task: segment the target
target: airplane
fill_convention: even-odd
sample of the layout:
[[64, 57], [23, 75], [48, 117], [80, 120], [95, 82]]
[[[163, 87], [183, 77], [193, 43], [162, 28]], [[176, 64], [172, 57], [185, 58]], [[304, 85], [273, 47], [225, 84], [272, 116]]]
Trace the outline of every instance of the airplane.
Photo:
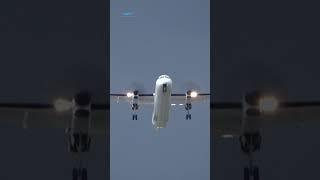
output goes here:
[[121, 15], [121, 17], [134, 17], [135, 13], [131, 11], [125, 11], [127, 12], [123, 12]]
[[[319, 120], [320, 112], [320, 101], [308, 102], [298, 102], [288, 101], [281, 95], [268, 91], [258, 90], [249, 91], [244, 93], [241, 102], [211, 102], [212, 133], [215, 139], [226, 138], [238, 139], [240, 143], [240, 148], [247, 160], [243, 170], [244, 180], [250, 180], [251, 176], [255, 180], [259, 180], [260, 177], [259, 168], [255, 160], [254, 154], [260, 151], [263, 140], [262, 135], [262, 130], [265, 129], [271, 128], [276, 125], [294, 124], [298, 127], [307, 120], [315, 121]], [[213, 161], [214, 166], [219, 166], [218, 161]], [[213, 176], [218, 176], [216, 172]], [[214, 156], [219, 156], [218, 154], [214, 154]]]
[[118, 101], [116, 102], [123, 101], [127, 102], [131, 105], [132, 115], [132, 120], [136, 120], [138, 119], [137, 115], [137, 111], [140, 105], [153, 105], [152, 122], [153, 126], [157, 131], [161, 128], [166, 128], [169, 118], [170, 111], [170, 107], [178, 104], [180, 105], [184, 105], [187, 112], [185, 116], [186, 120], [191, 120], [191, 115], [190, 111], [192, 108], [192, 103], [207, 100], [209, 101], [210, 93], [199, 93], [194, 89], [189, 89], [184, 93], [177, 94], [172, 92], [173, 83], [171, 78], [167, 75], [160, 75], [156, 81], [155, 88], [155, 92], [147, 94], [145, 93], [139, 93], [139, 89], [135, 89], [131, 92], [123, 93], [111, 93], [110, 95], [112, 99]]
[[[0, 123], [5, 123], [6, 127], [11, 127], [15, 130], [20, 129], [30, 133], [39, 129], [52, 129], [61, 130], [65, 135], [65, 139], [58, 139], [55, 141], [66, 141], [66, 145], [65, 152], [72, 156], [71, 163], [73, 167], [70, 174], [70, 179], [85, 180], [91, 175], [88, 169], [88, 163], [93, 160], [89, 155], [97, 143], [96, 139], [103, 137], [107, 138], [109, 133], [107, 124], [109, 109], [108, 99], [106, 94], [107, 84], [107, 71], [105, 58], [96, 58], [94, 62], [82, 57], [97, 53], [95, 48], [88, 48], [98, 46], [96, 43], [89, 44], [84, 42], [83, 45], [70, 48], [68, 43], [54, 48], [51, 47], [52, 42], [48, 41], [47, 46], [41, 52], [33, 50], [39, 46], [30, 45], [30, 47], [26, 47], [30, 53], [28, 62], [20, 62], [20, 56], [13, 55], [11, 59], [3, 58], [0, 69], [1, 73], [0, 80], [2, 83], [1, 89], [0, 112]], [[41, 151], [42, 146], [49, 146], [54, 143], [43, 137], [43, 144], [33, 145]], [[17, 73], [12, 73], [17, 63], [22, 63], [23, 69], [17, 70]], [[67, 60], [56, 60], [61, 53], [68, 57], [74, 57]], [[99, 144], [99, 148], [108, 151], [105, 143]], [[106, 163], [96, 160], [97, 166], [102, 166]], [[102, 171], [100, 176], [105, 176], [106, 171]], [[57, 56], [51, 56], [53, 49]], [[59, 149], [62, 147], [51, 147], [54, 152], [55, 148]], [[69, 51], [63, 51], [69, 46]], [[74, 55], [73, 51], [80, 51]], [[60, 156], [56, 158], [60, 159], [65, 162]], [[54, 168], [54, 172], [58, 171]]]

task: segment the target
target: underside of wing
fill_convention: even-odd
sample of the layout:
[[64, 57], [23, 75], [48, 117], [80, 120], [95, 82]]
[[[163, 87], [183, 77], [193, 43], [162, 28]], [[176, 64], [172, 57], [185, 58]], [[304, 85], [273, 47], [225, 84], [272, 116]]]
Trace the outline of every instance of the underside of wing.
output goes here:
[[[210, 93], [197, 93], [195, 94], [190, 94], [190, 103], [199, 102], [209, 101], [210, 99]], [[180, 94], [171, 94], [171, 103], [176, 104], [185, 104], [188, 97], [188, 95], [186, 94], [182, 94], [182, 93]]]
[[[310, 121], [319, 121], [320, 117], [320, 106], [309, 104], [311, 103], [284, 103], [277, 110], [271, 113], [264, 113], [259, 116], [255, 117], [249, 117], [260, 123], [261, 130], [266, 130], [271, 129], [276, 126], [280, 126], [284, 127], [290, 124], [299, 127], [303, 126], [304, 123], [308, 123]], [[213, 123], [213, 132], [214, 136], [219, 137], [236, 137], [240, 135], [241, 131], [241, 121], [243, 117], [243, 111], [241, 103], [215, 103], [211, 105], [211, 123]]]
[[137, 96], [133, 95], [135, 94], [127, 93], [126, 94], [122, 93], [117, 93], [119, 94], [110, 94], [110, 96], [112, 100], [118, 102], [116, 103], [122, 102], [126, 102], [130, 104], [132, 104], [133, 100], [137, 97], [138, 104], [143, 105], [153, 105], [154, 101], [154, 95], [152, 94], [140, 94]]
[[[72, 111], [70, 110], [62, 112], [58, 112], [54, 106], [50, 104], [15, 104], [7, 103], [5, 104], [0, 104], [0, 125], [7, 127], [29, 129], [31, 130], [36, 129], [65, 129], [70, 127], [73, 116]], [[108, 114], [107, 106], [94, 104], [93, 103], [91, 113], [91, 119], [90, 123], [89, 132], [95, 134], [102, 134], [107, 133], [107, 112]]]

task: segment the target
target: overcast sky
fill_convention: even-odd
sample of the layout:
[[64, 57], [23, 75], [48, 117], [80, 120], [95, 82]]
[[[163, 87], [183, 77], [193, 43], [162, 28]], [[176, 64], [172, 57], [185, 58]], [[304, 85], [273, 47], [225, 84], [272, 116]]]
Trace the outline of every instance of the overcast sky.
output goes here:
[[[183, 93], [188, 89], [183, 89], [183, 84], [188, 81], [195, 82], [203, 92], [209, 92], [210, 83], [209, 50], [209, 0], [196, 1], [192, 0], [139, 0], [135, 1], [123, 0], [111, 0], [111, 53], [110, 57], [111, 63], [111, 93], [123, 92], [133, 82], [141, 82], [149, 93], [153, 93], [156, 79], [162, 74], [167, 74], [172, 78], [174, 91]], [[138, 121], [132, 121], [130, 107], [127, 103], [119, 104], [111, 103], [111, 180], [129, 179], [146, 180], [153, 179], [157, 180], [164, 179], [209, 179], [209, 102], [194, 105], [192, 111], [192, 121], [186, 121], [184, 107], [172, 107], [171, 113], [167, 128], [161, 129], [160, 133], [155, 133], [151, 122], [152, 106], [141, 106], [138, 115]], [[130, 11], [135, 13], [135, 17], [120, 17], [124, 11]]]

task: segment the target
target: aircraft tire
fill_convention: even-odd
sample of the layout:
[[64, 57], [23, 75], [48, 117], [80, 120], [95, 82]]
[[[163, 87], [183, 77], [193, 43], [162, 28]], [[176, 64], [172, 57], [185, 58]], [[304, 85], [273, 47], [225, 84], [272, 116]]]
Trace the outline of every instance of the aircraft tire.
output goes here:
[[250, 172], [248, 167], [245, 167], [244, 170], [244, 180], [250, 180]]
[[72, 173], [72, 180], [78, 180], [78, 173], [77, 169], [73, 168]]
[[88, 178], [87, 173], [87, 169], [85, 168], [83, 168], [81, 172], [81, 180], [87, 180]]
[[259, 169], [256, 165], [253, 170], [253, 180], [259, 180]]

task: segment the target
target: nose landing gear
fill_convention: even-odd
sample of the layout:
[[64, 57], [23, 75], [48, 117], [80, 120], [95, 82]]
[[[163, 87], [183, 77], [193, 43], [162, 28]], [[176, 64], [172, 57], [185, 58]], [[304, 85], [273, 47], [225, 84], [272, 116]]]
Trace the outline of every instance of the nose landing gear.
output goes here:
[[262, 139], [260, 133], [258, 132], [254, 132], [256, 133], [244, 133], [244, 134], [240, 136], [240, 140], [241, 148], [242, 152], [248, 157], [248, 165], [244, 167], [244, 180], [250, 180], [251, 175], [253, 178], [253, 180], [259, 180], [259, 167], [253, 163], [254, 160], [253, 153], [260, 150], [261, 142]]

